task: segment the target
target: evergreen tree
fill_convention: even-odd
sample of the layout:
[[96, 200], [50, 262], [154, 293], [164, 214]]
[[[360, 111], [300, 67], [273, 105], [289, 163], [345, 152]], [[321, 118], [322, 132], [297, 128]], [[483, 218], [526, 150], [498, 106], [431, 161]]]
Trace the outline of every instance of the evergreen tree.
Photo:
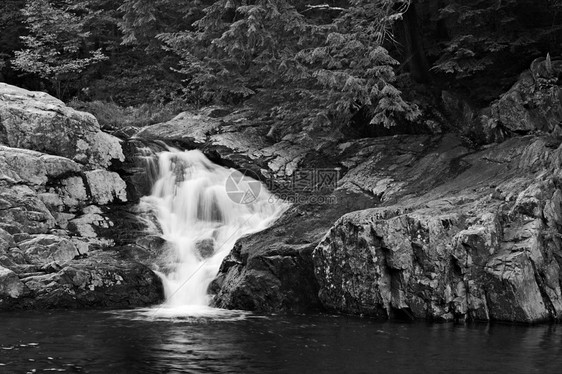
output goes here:
[[119, 23], [123, 36], [122, 42], [126, 45], [131, 45], [140, 46], [150, 52], [158, 53], [162, 52], [160, 43], [156, 36], [164, 32], [168, 33], [183, 30], [202, 16], [202, 3], [206, 0], [122, 0], [118, 10], [122, 13], [122, 18]]
[[434, 17], [443, 30], [441, 37], [428, 52], [434, 60], [432, 71], [436, 73], [451, 86], [461, 86], [469, 89], [479, 98], [484, 100], [484, 104], [506, 90], [514, 81], [519, 73], [528, 67], [532, 60], [549, 52], [554, 55], [559, 55], [562, 38], [562, 5], [560, 1], [550, 0], [540, 1], [520, 0], [487, 1], [477, 0], [453, 0], [445, 3]]
[[196, 92], [204, 100], [236, 101], [245, 98], [265, 89], [287, 87], [290, 96], [316, 107], [306, 109], [308, 115], [321, 120], [344, 121], [360, 108], [365, 106], [371, 108], [373, 123], [391, 126], [401, 118], [413, 120], [420, 114], [416, 106], [404, 101], [399, 90], [392, 85], [394, 78], [393, 66], [399, 64], [382, 45], [389, 35], [391, 25], [406, 11], [409, 3], [390, 0], [351, 0], [346, 7], [327, 6], [323, 9], [335, 13], [329, 17], [312, 17], [307, 15], [319, 7], [314, 5], [303, 6], [301, 2], [286, 0], [219, 0], [204, 9], [204, 16], [194, 24], [195, 30], [159, 34], [158, 38], [182, 58], [179, 71], [185, 74], [189, 92]]

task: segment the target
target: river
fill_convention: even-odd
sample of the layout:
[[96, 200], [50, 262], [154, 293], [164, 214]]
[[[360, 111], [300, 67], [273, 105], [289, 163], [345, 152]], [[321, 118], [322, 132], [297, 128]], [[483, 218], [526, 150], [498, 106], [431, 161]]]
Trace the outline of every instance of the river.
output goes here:
[[262, 316], [239, 312], [214, 311], [198, 313], [186, 312], [192, 317], [179, 317], [154, 309], [127, 311], [53, 311], [0, 313], [0, 373], [66, 372], [71, 373], [289, 373], [507, 373], [559, 373], [562, 366], [562, 325], [527, 326], [498, 324], [468, 324], [409, 322], [383, 322], [367, 319], [325, 315], [295, 316]]
[[239, 311], [220, 310], [207, 307], [210, 300], [207, 290], [221, 263], [239, 237], [264, 229], [282, 214], [289, 205], [273, 197], [260, 183], [237, 171], [214, 165], [198, 151], [183, 152], [172, 150], [159, 155], [159, 176], [153, 187], [153, 193], [142, 201], [155, 213], [163, 236], [170, 246], [153, 265], [162, 278], [166, 294], [166, 304], [152, 308], [123, 311], [33, 311], [0, 313], [0, 373], [32, 373], [55, 372], [116, 374], [123, 373], [297, 373], [353, 374], [362, 373], [558, 373], [562, 370], [562, 327], [558, 325], [527, 326], [494, 324], [443, 324], [383, 322], [367, 319], [325, 315], [287, 316], [262, 316]]

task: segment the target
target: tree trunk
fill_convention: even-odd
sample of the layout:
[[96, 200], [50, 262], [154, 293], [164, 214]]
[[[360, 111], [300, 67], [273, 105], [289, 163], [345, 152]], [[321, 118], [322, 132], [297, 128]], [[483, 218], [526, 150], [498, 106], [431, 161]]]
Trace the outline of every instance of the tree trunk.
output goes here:
[[406, 58], [412, 78], [417, 82], [422, 83], [426, 83], [430, 81], [429, 66], [423, 47], [423, 43], [420, 28], [418, 24], [418, 15], [416, 9], [416, 1], [412, 0], [409, 8], [404, 15], [404, 20], [403, 20], [406, 49]]

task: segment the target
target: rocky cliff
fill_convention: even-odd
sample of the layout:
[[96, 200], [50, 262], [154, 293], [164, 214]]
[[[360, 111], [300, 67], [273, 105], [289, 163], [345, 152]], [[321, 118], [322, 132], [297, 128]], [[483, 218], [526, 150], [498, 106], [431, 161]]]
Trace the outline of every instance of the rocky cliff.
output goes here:
[[[138, 136], [202, 149], [217, 162], [251, 169], [295, 204], [274, 226], [263, 232], [240, 239], [224, 262], [211, 290], [216, 306], [272, 312], [277, 311], [327, 310], [332, 312], [390, 318], [424, 318], [440, 320], [492, 320], [532, 322], [561, 319], [562, 305], [560, 262], [562, 258], [560, 237], [562, 192], [560, 186], [562, 151], [560, 133], [562, 114], [558, 63], [540, 58], [514, 86], [489, 107], [478, 110], [444, 95], [444, 108], [456, 116], [458, 122], [448, 127], [462, 127], [483, 140], [485, 145], [474, 144], [474, 139], [446, 133], [447, 126], [438, 126], [433, 135], [398, 135], [378, 138], [346, 139], [344, 135], [306, 129], [277, 137], [271, 135], [273, 130], [249, 111], [184, 113], [172, 121], [143, 129]], [[335, 189], [296, 188], [302, 172], [321, 172], [335, 170], [339, 180]]]
[[[426, 318], [446, 320], [460, 319], [495, 320], [526, 322], [559, 319], [562, 311], [562, 295], [560, 289], [560, 243], [559, 234], [562, 191], [560, 185], [562, 148], [559, 140], [549, 137], [521, 137], [475, 152], [466, 149], [453, 137], [447, 136], [440, 139], [423, 156], [405, 152], [402, 162], [389, 161], [383, 146], [376, 150], [353, 171], [344, 178], [342, 188], [353, 185], [368, 191], [376, 191], [382, 202], [376, 207], [346, 214], [335, 223], [313, 252], [313, 263], [321, 302], [327, 309], [344, 313], [391, 317]], [[357, 183], [358, 172], [364, 173], [369, 170], [369, 179]]]
[[127, 203], [126, 184], [117, 173], [107, 169], [114, 162], [124, 161], [124, 157], [119, 139], [101, 131], [96, 119], [92, 115], [68, 108], [60, 101], [46, 94], [28, 91], [0, 83], [0, 310], [12, 308], [89, 307], [103, 306], [121, 307], [151, 304], [161, 299], [162, 293], [158, 277], [144, 265], [126, 259], [118, 253], [110, 250], [114, 244], [113, 238], [101, 236], [99, 232], [114, 225], [107, 213], [111, 206]]

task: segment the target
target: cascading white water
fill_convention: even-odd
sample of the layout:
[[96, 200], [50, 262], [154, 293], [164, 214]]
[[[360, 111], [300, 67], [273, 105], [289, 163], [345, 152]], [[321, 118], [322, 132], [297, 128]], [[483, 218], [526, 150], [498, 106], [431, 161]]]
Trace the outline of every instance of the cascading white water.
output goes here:
[[151, 196], [143, 197], [144, 203], [149, 203], [156, 214], [165, 239], [171, 248], [167, 260], [170, 265], [160, 272], [164, 285], [167, 305], [174, 307], [186, 305], [208, 305], [210, 301], [207, 291], [208, 286], [217, 273], [222, 261], [232, 248], [237, 239], [245, 235], [265, 229], [278, 218], [288, 205], [277, 199], [260, 183], [243, 176], [240, 172], [214, 164], [198, 150], [184, 151], [171, 150], [159, 154], [159, 176], [153, 187]]

